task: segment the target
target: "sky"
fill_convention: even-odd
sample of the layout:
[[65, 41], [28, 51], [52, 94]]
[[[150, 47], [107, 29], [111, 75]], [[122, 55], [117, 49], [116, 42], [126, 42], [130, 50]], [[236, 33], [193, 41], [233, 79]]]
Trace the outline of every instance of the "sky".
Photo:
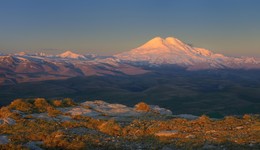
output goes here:
[[130, 50], [134, 48], [138, 47], [154, 37], [159, 36], [164, 38], [172, 36], [197, 47], [201, 47], [206, 48], [216, 53], [221, 53], [230, 56], [255, 56], [260, 57], [260, 0], [0, 0], [0, 52], [5, 53], [14, 53], [20, 51], [33, 52], [43, 52], [53, 54], [61, 53], [66, 50], [71, 50], [82, 54], [93, 53], [101, 55], [110, 55]]

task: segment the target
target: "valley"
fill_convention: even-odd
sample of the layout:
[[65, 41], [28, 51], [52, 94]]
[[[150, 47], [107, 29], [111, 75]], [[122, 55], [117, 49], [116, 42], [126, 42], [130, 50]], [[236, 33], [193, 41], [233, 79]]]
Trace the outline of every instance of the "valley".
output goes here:
[[260, 71], [241, 71], [236, 70], [200, 71], [188, 72], [184, 70], [181, 70], [165, 68], [165, 72], [153, 70], [153, 73], [143, 75], [127, 76], [102, 76], [76, 77], [64, 80], [54, 80], [35, 82], [22, 83], [15, 85], [0, 86], [0, 96], [1, 104], [4, 105], [9, 104], [13, 99], [20, 98], [27, 98], [44, 97], [50, 99], [71, 97], [76, 101], [87, 100], [103, 99], [109, 102], [114, 102], [129, 105], [133, 105], [138, 102], [141, 101], [157, 105], [158, 104], [172, 110], [174, 114], [183, 113], [197, 114], [198, 115], [206, 114], [220, 117], [229, 114], [234, 114], [241, 115], [245, 113], [259, 113], [260, 108], [259, 99]]

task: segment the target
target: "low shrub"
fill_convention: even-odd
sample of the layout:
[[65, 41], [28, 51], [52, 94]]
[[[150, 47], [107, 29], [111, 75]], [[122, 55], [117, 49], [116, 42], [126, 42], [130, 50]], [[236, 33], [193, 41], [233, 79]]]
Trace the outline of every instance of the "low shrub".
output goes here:
[[135, 105], [135, 110], [140, 111], [149, 112], [150, 110], [150, 106], [147, 104], [143, 102], [141, 102]]
[[62, 112], [58, 110], [51, 106], [50, 106], [46, 108], [48, 109], [47, 110], [48, 116], [52, 117], [56, 117], [58, 115], [62, 114]]
[[2, 107], [0, 110], [0, 118], [7, 118], [11, 116], [13, 114], [8, 107]]
[[100, 131], [107, 134], [112, 135], [120, 135], [122, 130], [122, 129], [119, 124], [118, 124], [113, 120], [109, 120], [105, 122], [98, 126], [99, 131]]
[[50, 134], [52, 135], [47, 136], [45, 140], [44, 138], [44, 147], [48, 149], [78, 149], [84, 149], [85, 147], [85, 143], [82, 141], [77, 140], [78, 138], [67, 135], [62, 131], [57, 131], [52, 133]]
[[52, 103], [53, 106], [58, 107], [62, 107], [63, 105], [63, 104], [62, 100], [53, 100]]
[[32, 113], [34, 110], [34, 106], [32, 104], [21, 99], [17, 99], [13, 101], [9, 106], [10, 109], [13, 109], [21, 111], [27, 113]]
[[35, 108], [39, 111], [37, 112], [46, 112], [48, 107], [52, 106], [45, 100], [47, 99], [41, 98], [37, 98], [34, 100], [34, 104]]
[[66, 99], [62, 99], [64, 100], [62, 101], [64, 106], [67, 107], [72, 106], [76, 106], [76, 103], [70, 98], [64, 98]]

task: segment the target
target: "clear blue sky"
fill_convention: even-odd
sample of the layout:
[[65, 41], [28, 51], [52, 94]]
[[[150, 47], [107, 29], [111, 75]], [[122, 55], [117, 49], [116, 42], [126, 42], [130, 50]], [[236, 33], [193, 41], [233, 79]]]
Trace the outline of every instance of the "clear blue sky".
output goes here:
[[0, 0], [0, 52], [9, 53], [25, 50], [31, 52], [43, 51], [47, 53], [58, 53], [67, 49], [71, 49], [79, 53], [95, 53], [105, 55], [112, 54], [132, 49], [139, 46], [148, 40], [156, 36], [166, 37], [173, 36], [199, 47], [207, 48], [215, 52], [236, 56], [244, 55], [249, 56], [260, 56], [260, 0]]

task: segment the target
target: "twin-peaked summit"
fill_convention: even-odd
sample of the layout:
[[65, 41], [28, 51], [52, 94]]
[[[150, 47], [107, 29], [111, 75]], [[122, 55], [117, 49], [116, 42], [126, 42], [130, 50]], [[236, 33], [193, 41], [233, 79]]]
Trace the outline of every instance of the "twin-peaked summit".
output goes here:
[[156, 37], [154, 38], [143, 45], [137, 49], [144, 51], [148, 51], [152, 49], [155, 49], [160, 50], [159, 53], [174, 53], [181, 52], [182, 55], [183, 51], [187, 53], [192, 52], [196, 54], [199, 54], [204, 56], [208, 56], [212, 54], [213, 53], [208, 50], [200, 48], [196, 48], [192, 47], [188, 44], [187, 44], [176, 38], [172, 37], [168, 37], [164, 39], [160, 37]]
[[152, 39], [140, 47], [139, 48], [147, 49], [160, 48], [166, 48], [170, 46], [172, 46], [176, 48], [177, 49], [184, 50], [188, 45], [184, 43], [178, 39], [173, 37], [168, 37], [164, 39], [160, 37], [156, 37]]
[[214, 54], [208, 50], [201, 48], [196, 48], [189, 45], [176, 38], [172, 37], [168, 37], [164, 39], [160, 37], [155, 37], [143, 45], [130, 51], [126, 52], [116, 55], [119, 59], [123, 60], [132, 61], [138, 61], [147, 62], [155, 64], [167, 64], [190, 65], [194, 65], [195, 63], [199, 63], [206, 62], [212, 57], [221, 57], [219, 58], [224, 59], [226, 58], [222, 55], [218, 54]]
[[176, 38], [172, 37], [168, 37], [164, 39], [160, 37], [155, 37], [141, 46], [132, 50], [115, 55], [115, 57], [123, 61], [132, 62], [139, 62], [138, 64], [142, 63], [146, 64], [148, 63], [153, 65], [172, 64], [185, 67], [189, 69], [201, 69], [224, 68], [242, 68], [247, 67], [252, 68], [259, 67], [259, 63], [257, 63], [254, 59], [250, 58], [238, 58], [228, 57], [221, 54], [216, 54], [206, 49], [194, 47]]

